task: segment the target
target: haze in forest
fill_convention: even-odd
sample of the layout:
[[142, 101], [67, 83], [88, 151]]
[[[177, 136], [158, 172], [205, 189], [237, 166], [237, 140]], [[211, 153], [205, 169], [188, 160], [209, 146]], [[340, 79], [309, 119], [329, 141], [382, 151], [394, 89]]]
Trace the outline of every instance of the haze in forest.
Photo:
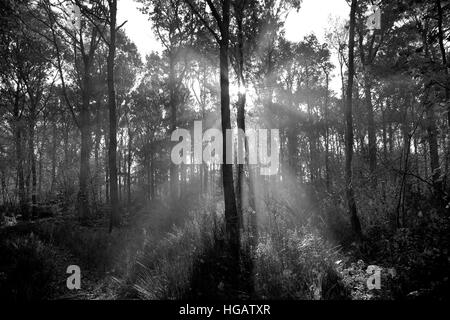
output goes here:
[[230, 300], [448, 300], [450, 294], [450, 0], [409, 1], [404, 0], [352, 0], [4, 0], [0, 2], [0, 264], [0, 301], [67, 299]]

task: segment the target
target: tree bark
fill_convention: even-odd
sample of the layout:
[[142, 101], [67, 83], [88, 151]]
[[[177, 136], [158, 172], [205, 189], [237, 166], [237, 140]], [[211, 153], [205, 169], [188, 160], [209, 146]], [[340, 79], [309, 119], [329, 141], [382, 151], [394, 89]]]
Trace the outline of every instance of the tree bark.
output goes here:
[[361, 227], [357, 211], [353, 187], [352, 170], [353, 146], [353, 129], [352, 100], [353, 92], [354, 70], [354, 56], [355, 18], [357, 6], [357, 0], [352, 0], [351, 6], [350, 19], [349, 40], [349, 44], [348, 48], [349, 52], [348, 65], [348, 82], [346, 90], [346, 106], [345, 110], [346, 128], [346, 152], [345, 171], [346, 193], [347, 203], [351, 221], [352, 229], [357, 240], [362, 241], [362, 234]]
[[132, 154], [132, 145], [133, 135], [130, 128], [128, 128], [128, 149], [127, 168], [127, 201], [128, 209], [130, 209], [131, 205], [131, 174]]
[[[238, 149], [238, 157], [243, 156], [245, 162], [248, 158], [247, 140], [245, 136], [245, 115], [246, 93], [242, 88], [245, 88], [244, 67], [244, 43], [243, 18], [246, 1], [241, 1], [239, 7], [235, 7], [238, 36], [238, 50], [236, 59], [237, 63], [237, 71], [238, 85], [240, 89], [238, 93], [237, 110], [237, 125], [238, 129], [241, 129], [244, 134], [243, 141], [239, 136], [237, 141]], [[239, 227], [243, 228], [243, 206], [242, 201], [243, 197], [244, 177], [244, 165], [238, 160], [237, 173], [236, 204], [237, 208], [237, 212], [239, 219]]]
[[52, 122], [52, 143], [51, 164], [51, 180], [50, 193], [53, 194], [55, 189], [56, 179], [56, 169], [57, 163], [56, 165], [57, 153], [57, 144], [58, 146], [57, 140], [58, 142], [57, 135], [57, 124], [56, 115]]
[[29, 218], [27, 204], [26, 205], [25, 187], [23, 166], [22, 145], [22, 121], [20, 112], [19, 108], [20, 98], [20, 89], [18, 84], [16, 91], [14, 104], [14, 108], [15, 134], [15, 146], [17, 169], [17, 179], [19, 202], [19, 211], [25, 221]]
[[329, 121], [328, 117], [329, 109], [328, 111], [329, 97], [329, 74], [326, 70], [326, 92], [324, 109], [325, 123], [325, 172], [326, 188], [329, 193], [330, 189], [330, 185], [331, 183], [330, 178], [329, 157]]
[[223, 140], [223, 149], [222, 180], [224, 191], [225, 213], [225, 223], [227, 238], [235, 268], [231, 274], [233, 278], [231, 281], [232, 286], [237, 289], [239, 285], [238, 280], [240, 253], [240, 240], [239, 223], [236, 205], [233, 177], [233, 168], [232, 164], [227, 164], [227, 129], [231, 129], [230, 110], [229, 81], [229, 64], [228, 60], [229, 40], [230, 12], [230, 0], [223, 0], [222, 5], [221, 34], [222, 38], [219, 44], [220, 50], [220, 71], [221, 121]]
[[116, 161], [117, 153], [117, 125], [116, 100], [114, 82], [114, 71], [116, 44], [116, 27], [117, 5], [117, 0], [108, 0], [110, 12], [109, 17], [110, 36], [109, 43], [109, 49], [107, 61], [107, 73], [108, 95], [109, 121], [109, 179], [110, 191], [109, 189], [110, 197], [110, 220], [109, 231], [111, 232], [113, 228], [118, 226], [120, 222], [117, 179], [117, 165]]
[[28, 151], [29, 155], [31, 175], [31, 211], [30, 213], [32, 218], [35, 216], [37, 203], [37, 183], [36, 162], [36, 158], [34, 150], [35, 130], [35, 106], [32, 106], [30, 111], [29, 128]]
[[90, 75], [90, 71], [91, 59], [87, 57], [84, 57], [84, 72], [83, 79], [82, 102], [80, 114], [81, 147], [80, 154], [80, 167], [79, 182], [78, 205], [79, 218], [83, 221], [89, 218], [90, 213], [88, 195], [89, 164], [90, 148], [90, 89], [91, 82]]

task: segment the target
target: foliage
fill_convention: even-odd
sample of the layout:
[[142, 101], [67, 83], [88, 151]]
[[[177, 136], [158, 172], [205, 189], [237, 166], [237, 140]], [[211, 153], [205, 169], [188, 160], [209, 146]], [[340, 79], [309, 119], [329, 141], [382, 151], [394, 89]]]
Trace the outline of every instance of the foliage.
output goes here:
[[52, 248], [45, 244], [32, 233], [23, 236], [19, 236], [9, 239], [2, 239], [0, 243], [0, 255], [2, 259], [0, 266], [0, 298], [4, 301], [24, 301], [48, 299], [52, 297], [56, 271], [56, 267], [54, 263], [54, 252]]

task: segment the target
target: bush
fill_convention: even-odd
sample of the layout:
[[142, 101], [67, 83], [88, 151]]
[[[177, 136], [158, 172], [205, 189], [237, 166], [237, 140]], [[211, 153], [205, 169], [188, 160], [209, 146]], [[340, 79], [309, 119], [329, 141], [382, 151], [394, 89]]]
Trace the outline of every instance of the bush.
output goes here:
[[0, 255], [3, 261], [0, 267], [0, 299], [5, 300], [23, 301], [47, 299], [52, 297], [55, 271], [54, 256], [52, 249], [46, 246], [32, 233], [31, 234], [2, 242], [0, 249]]
[[378, 228], [374, 230], [369, 230], [369, 241], [365, 255], [371, 262], [394, 266], [397, 272], [397, 289], [395, 293], [395, 298], [416, 298], [420, 297], [435, 298], [447, 298], [450, 291], [450, 257], [449, 253], [450, 243], [450, 226], [449, 217], [440, 214], [431, 208], [429, 211], [418, 211], [416, 220], [408, 227], [398, 229], [394, 231], [389, 231]]
[[256, 250], [256, 275], [256, 295], [264, 299], [346, 299], [347, 293], [335, 268], [335, 262], [338, 258], [337, 252], [332, 248], [318, 235], [307, 231], [295, 230], [287, 230], [282, 238], [277, 238], [267, 234], [261, 237]]

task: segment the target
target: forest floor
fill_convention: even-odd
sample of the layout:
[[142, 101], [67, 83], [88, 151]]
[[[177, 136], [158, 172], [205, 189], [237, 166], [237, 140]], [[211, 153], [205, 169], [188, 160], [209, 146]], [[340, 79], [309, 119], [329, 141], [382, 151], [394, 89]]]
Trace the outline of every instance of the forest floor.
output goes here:
[[[73, 209], [71, 214], [58, 215], [54, 217], [37, 219], [29, 222], [20, 221], [0, 226], [0, 256], [8, 258], [0, 260], [0, 298], [14, 292], [15, 298], [36, 299], [49, 299], [102, 300], [127, 298], [128, 293], [123, 291], [123, 283], [136, 261], [136, 256], [144, 237], [150, 234], [153, 239], [159, 239], [165, 236], [176, 222], [167, 211], [171, 210], [159, 200], [151, 204], [151, 211], [160, 213], [149, 219], [148, 208], [141, 208], [140, 212], [131, 216], [125, 214], [121, 227], [110, 234], [107, 229], [108, 220], [105, 208], [100, 208], [88, 223], [81, 224], [76, 217]], [[70, 265], [81, 266], [81, 288], [77, 290], [68, 290], [66, 282], [70, 274], [65, 272]]]
[[[223, 269], [227, 268], [220, 241], [203, 238], [206, 229], [202, 229], [201, 221], [193, 219], [187, 212], [200, 206], [198, 202], [175, 205], [170, 208], [162, 202], [155, 202], [148, 206], [134, 209], [135, 214], [125, 216], [122, 226], [110, 234], [107, 229], [108, 223], [106, 209], [100, 210], [87, 225], [80, 224], [74, 213], [61, 215], [0, 227], [0, 297], [7, 300], [66, 299], [94, 300], [121, 299], [168, 299], [212, 297], [224, 298], [219, 294], [223, 287]], [[418, 246], [424, 242], [409, 230], [401, 230], [391, 241], [383, 240], [391, 249], [379, 249], [387, 255], [376, 260], [365, 257], [352, 248], [340, 249], [335, 255], [333, 247], [312, 234], [286, 230], [280, 239], [268, 237], [260, 238], [255, 263], [257, 279], [258, 298], [317, 299], [393, 299], [398, 296], [408, 299], [436, 296], [442, 297], [448, 288], [448, 252], [429, 252], [428, 248], [434, 245]], [[81, 290], [68, 290], [66, 283], [69, 276], [66, 272], [68, 265], [79, 265], [81, 270]], [[369, 266], [380, 267], [383, 282], [380, 290], [370, 290], [367, 285]], [[429, 240], [440, 244], [444, 241], [436, 236]], [[215, 211], [208, 206], [207, 212]], [[435, 225], [442, 229], [443, 223]], [[244, 293], [243, 299], [251, 297]], [[395, 261], [387, 257], [394, 256]]]
[[[5, 280], [9, 286], [18, 277], [33, 278], [33, 276], [29, 277], [22, 271], [27, 271], [30, 273], [39, 272], [38, 268], [43, 267], [40, 262], [50, 263], [52, 275], [45, 284], [45, 299], [71, 299], [78, 300], [113, 299], [119, 286], [116, 280], [108, 273], [100, 272], [94, 268], [83, 268], [82, 273], [82, 284], [80, 290], [69, 290], [66, 283], [67, 278], [71, 275], [66, 273], [68, 265], [82, 265], [80, 257], [68, 247], [64, 245], [59, 245], [54, 241], [49, 242], [45, 237], [40, 236], [39, 230], [42, 224], [53, 223], [55, 219], [51, 218], [30, 222], [20, 222], [13, 226], [4, 226], [0, 228], [0, 242], [4, 245], [12, 244], [15, 248], [19, 249], [21, 241], [27, 241], [29, 246], [39, 246], [42, 244], [45, 248], [41, 253], [42, 261], [37, 261], [36, 265], [31, 264], [26, 267], [26, 256], [17, 255], [16, 259], [3, 259], [0, 265], [0, 279]], [[37, 298], [32, 295], [25, 298]], [[35, 288], [28, 288], [29, 292]], [[22, 282], [20, 283], [26, 286], [26, 283]], [[38, 251], [42, 248], [36, 248]], [[7, 279], [8, 276], [13, 279]]]

